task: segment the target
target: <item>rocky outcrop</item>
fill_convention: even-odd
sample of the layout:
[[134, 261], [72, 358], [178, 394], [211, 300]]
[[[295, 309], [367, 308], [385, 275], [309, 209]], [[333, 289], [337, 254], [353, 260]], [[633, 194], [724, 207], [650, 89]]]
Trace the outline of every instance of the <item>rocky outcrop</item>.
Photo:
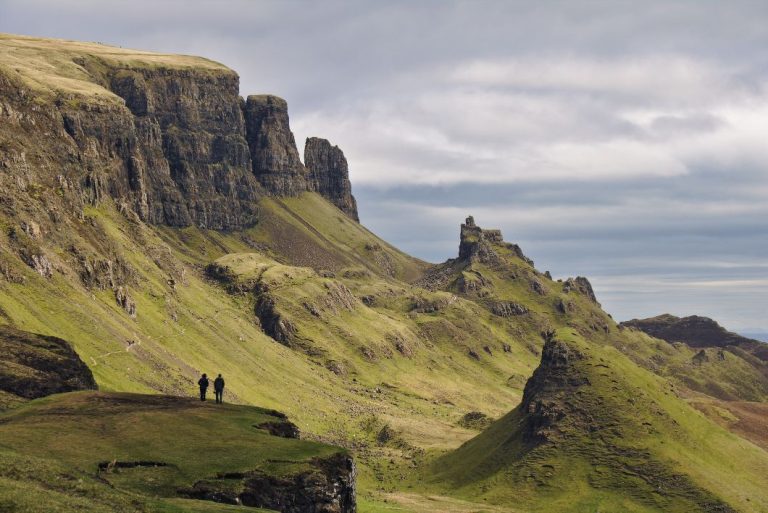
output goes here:
[[526, 443], [537, 444], [555, 439], [560, 435], [559, 423], [570, 415], [579, 414], [568, 399], [574, 396], [578, 388], [589, 384], [589, 379], [579, 371], [575, 363], [585, 358], [581, 352], [564, 342], [558, 340], [552, 335], [548, 335], [542, 351], [541, 363], [526, 384], [520, 409], [526, 414], [523, 432], [523, 439]]
[[768, 344], [739, 335], [728, 331], [711, 318], [699, 316], [690, 316], [681, 318], [670, 314], [664, 314], [659, 316], [645, 319], [633, 319], [629, 321], [622, 322], [621, 326], [638, 329], [651, 336], [665, 340], [670, 343], [679, 342], [694, 348], [716, 348], [737, 347], [751, 353], [763, 361], [768, 361]]
[[587, 278], [579, 276], [575, 278], [568, 278], [563, 285], [563, 292], [568, 293], [572, 291], [575, 291], [583, 295], [600, 307], [600, 304], [597, 300], [590, 282]]
[[[356, 513], [356, 468], [352, 458], [343, 454], [338, 454], [328, 458], [313, 460], [311, 469], [294, 475], [276, 476], [257, 471], [223, 474], [210, 479], [197, 482], [191, 488], [179, 491], [182, 495], [197, 499], [275, 510], [284, 513]], [[233, 489], [232, 481], [239, 481], [239, 486]]]
[[315, 137], [311, 137], [306, 139], [304, 154], [304, 162], [308, 172], [308, 180], [310, 189], [322, 195], [353, 219], [359, 222], [356, 200], [352, 194], [348, 170], [348, 165], [343, 153], [338, 146], [333, 146], [326, 140]]
[[493, 314], [502, 317], [509, 317], [523, 315], [527, 314], [529, 310], [524, 306], [518, 303], [505, 301], [497, 301], [492, 303], [490, 307]]
[[244, 107], [245, 125], [254, 175], [269, 194], [281, 196], [296, 196], [309, 189], [306, 170], [300, 160], [293, 133], [290, 128], [286, 101], [273, 95], [253, 95], [248, 97]]
[[0, 391], [8, 393], [23, 399], [33, 399], [57, 393], [81, 390], [95, 390], [97, 386], [90, 370], [78, 356], [69, 343], [59, 338], [35, 334], [5, 326], [0, 326], [0, 353], [2, 357], [0, 364]]
[[273, 421], [264, 422], [255, 426], [258, 429], [264, 430], [270, 433], [271, 435], [283, 438], [300, 439], [300, 430], [296, 425], [289, 421], [285, 420]]
[[500, 230], [484, 230], [476, 225], [473, 217], [469, 216], [461, 226], [459, 252], [459, 260], [471, 262], [491, 263], [498, 260], [498, 256], [490, 244], [494, 242], [498, 243], [503, 241]]
[[296, 333], [296, 328], [293, 323], [281, 314], [276, 307], [275, 300], [268, 293], [263, 293], [257, 297], [256, 305], [254, 311], [259, 320], [264, 333], [287, 347], [291, 347]]

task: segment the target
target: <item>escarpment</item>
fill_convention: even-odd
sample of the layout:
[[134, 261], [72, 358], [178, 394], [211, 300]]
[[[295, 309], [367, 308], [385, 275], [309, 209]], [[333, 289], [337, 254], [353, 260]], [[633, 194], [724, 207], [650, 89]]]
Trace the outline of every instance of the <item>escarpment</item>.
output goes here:
[[[29, 52], [31, 70], [0, 64], [0, 184], [5, 205], [19, 209], [16, 196], [34, 189], [58, 191], [56, 195], [40, 198], [39, 210], [76, 217], [86, 207], [111, 198], [124, 213], [133, 213], [145, 222], [176, 227], [194, 226], [223, 231], [242, 230], [258, 221], [258, 201], [265, 196], [294, 196], [315, 190], [356, 219], [344, 157], [336, 147], [326, 154], [312, 150], [312, 179], [301, 161], [289, 123], [286, 100], [271, 95], [239, 96], [239, 77], [234, 71], [205, 59], [143, 54], [120, 56], [120, 52], [90, 53], [65, 46], [61, 53], [37, 50], [35, 41], [5, 39], [1, 42], [13, 52]], [[49, 74], [40, 78], [37, 68], [47, 69]]]
[[352, 194], [347, 161], [339, 146], [332, 146], [328, 140], [312, 137], [306, 139], [305, 148], [305, 164], [309, 172], [309, 185], [312, 189], [328, 199], [351, 218], [359, 222], [356, 200]]

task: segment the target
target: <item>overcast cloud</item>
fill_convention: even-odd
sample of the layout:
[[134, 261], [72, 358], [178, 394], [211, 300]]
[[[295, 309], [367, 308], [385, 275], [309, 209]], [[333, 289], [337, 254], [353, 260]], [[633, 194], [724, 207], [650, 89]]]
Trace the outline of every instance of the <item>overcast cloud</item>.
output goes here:
[[223, 62], [240, 73], [242, 94], [272, 92], [288, 99], [292, 125], [300, 145], [306, 136], [323, 136], [346, 151], [363, 224], [406, 251], [433, 262], [456, 255], [459, 223], [471, 213], [482, 226], [501, 228], [508, 240], [518, 242], [539, 267], [557, 276], [588, 275], [604, 307], [619, 320], [662, 313], [710, 315], [734, 330], [768, 330], [768, 3], [763, 1], [562, 1], [395, 1], [119, 0], [0, 0], [0, 31], [95, 41], [142, 49], [202, 55]]

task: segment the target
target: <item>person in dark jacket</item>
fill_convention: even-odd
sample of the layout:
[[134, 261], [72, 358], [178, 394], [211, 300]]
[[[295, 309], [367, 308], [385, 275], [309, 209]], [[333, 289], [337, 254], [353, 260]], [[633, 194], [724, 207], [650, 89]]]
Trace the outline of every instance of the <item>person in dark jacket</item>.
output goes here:
[[206, 395], [207, 389], [209, 385], [209, 381], [206, 374], [204, 373], [198, 382], [199, 387], [200, 391], [200, 398], [201, 402], [206, 400]]
[[223, 403], [223, 394], [225, 383], [223, 378], [220, 373], [214, 381], [214, 389], [216, 401], [217, 405]]

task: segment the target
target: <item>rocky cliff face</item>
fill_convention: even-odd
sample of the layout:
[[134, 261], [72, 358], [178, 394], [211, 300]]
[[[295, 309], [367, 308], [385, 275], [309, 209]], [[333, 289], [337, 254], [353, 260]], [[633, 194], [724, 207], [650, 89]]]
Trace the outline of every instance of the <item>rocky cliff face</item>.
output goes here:
[[[199, 481], [188, 489], [180, 490], [182, 495], [196, 499], [275, 510], [284, 513], [356, 513], [356, 470], [354, 462], [351, 457], [342, 454], [338, 454], [329, 458], [313, 460], [311, 470], [292, 475], [280, 476], [271, 475], [261, 471], [222, 474], [213, 479]], [[234, 490], [229, 483], [239, 481], [241, 485]]]
[[79, 61], [85, 69], [93, 68], [92, 79], [123, 99], [124, 103], [74, 95], [60, 95], [54, 99], [37, 95], [23, 84], [5, 75], [0, 114], [4, 119], [2, 161], [4, 189], [13, 195], [37, 187], [58, 191], [58, 196], [43, 200], [60, 212], [78, 212], [84, 205], [96, 203], [109, 197], [147, 222], [175, 226], [195, 225], [207, 228], [225, 230], [240, 229], [255, 222], [255, 204], [261, 189], [252, 171], [238, 95], [238, 77], [232, 72], [188, 69], [170, 70], [147, 68], [129, 69], [97, 67], [96, 62], [84, 58]]
[[274, 195], [295, 196], [310, 189], [307, 183], [306, 170], [300, 160], [294, 137], [289, 127], [287, 104], [283, 99], [270, 95], [254, 95], [248, 97], [244, 107], [245, 123], [254, 173], [267, 192]]
[[40, 66], [61, 65], [58, 58], [70, 59], [58, 73], [65, 75], [77, 69], [78, 81], [69, 88], [69, 76], [54, 76], [49, 89], [41, 89], [26, 76], [0, 62], [0, 193], [11, 214], [24, 208], [17, 200], [34, 196], [34, 190], [56, 190], [56, 195], [38, 198], [42, 211], [63, 215], [81, 212], [85, 206], [111, 198], [126, 212], [132, 212], [145, 222], [181, 227], [193, 225], [214, 230], [240, 230], [257, 222], [257, 201], [265, 195], [294, 196], [306, 191], [317, 191], [355, 217], [357, 211], [351, 195], [344, 157], [336, 147], [327, 152], [311, 149], [313, 175], [311, 181], [301, 160], [289, 124], [286, 100], [270, 95], [249, 96], [245, 102], [239, 95], [239, 78], [235, 72], [201, 59], [201, 66], [159, 66], [149, 63], [116, 61], [88, 54], [61, 56], [49, 51], [42, 54]]
[[584, 415], [568, 398], [573, 396], [581, 386], [589, 385], [589, 379], [578, 371], [574, 363], [585, 358], [579, 351], [549, 335], [542, 350], [541, 363], [525, 386], [521, 409], [526, 414], [523, 438], [525, 442], [536, 444], [553, 440], [561, 435], [559, 423], [568, 417]]
[[332, 146], [327, 140], [314, 137], [306, 139], [304, 157], [306, 167], [309, 172], [309, 184], [310, 188], [325, 197], [351, 218], [359, 222], [356, 200], [352, 194], [347, 162], [342, 151], [336, 146]]

